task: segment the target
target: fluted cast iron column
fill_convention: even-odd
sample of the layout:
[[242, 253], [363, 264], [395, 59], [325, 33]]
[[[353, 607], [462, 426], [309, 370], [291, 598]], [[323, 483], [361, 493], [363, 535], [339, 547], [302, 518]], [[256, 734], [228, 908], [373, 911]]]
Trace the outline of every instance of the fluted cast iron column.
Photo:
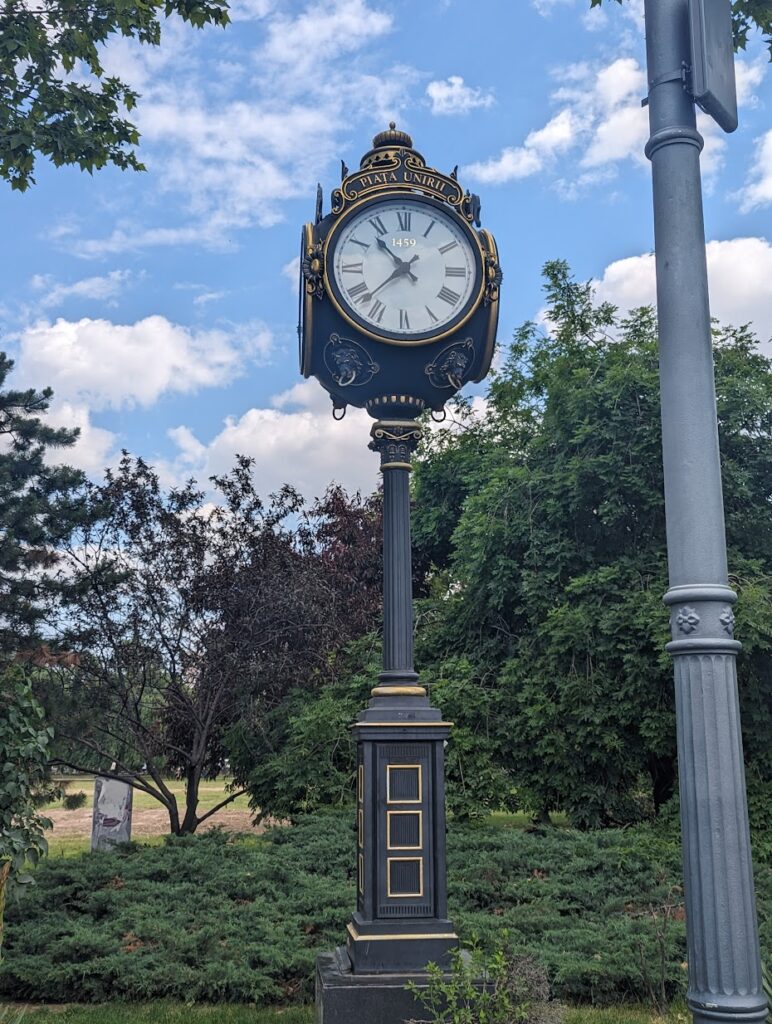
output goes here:
[[383, 475], [383, 528], [384, 590], [383, 671], [379, 677], [383, 685], [414, 684], [419, 678], [413, 667], [412, 575], [409, 485], [412, 453], [420, 438], [420, 429], [414, 421], [379, 421], [373, 426], [371, 447], [382, 454], [381, 468]]
[[694, 106], [683, 81], [690, 58], [688, 0], [645, 0], [651, 137], [645, 150], [652, 163], [660, 357], [664, 479], [670, 588], [664, 600], [671, 608], [672, 642], [667, 646], [675, 661], [679, 775], [689, 971], [688, 1002], [696, 1024], [764, 1021], [767, 1007], [762, 988], [736, 678], [736, 656], [741, 646], [733, 636], [735, 595], [728, 582], [699, 160], [703, 139], [697, 131]]

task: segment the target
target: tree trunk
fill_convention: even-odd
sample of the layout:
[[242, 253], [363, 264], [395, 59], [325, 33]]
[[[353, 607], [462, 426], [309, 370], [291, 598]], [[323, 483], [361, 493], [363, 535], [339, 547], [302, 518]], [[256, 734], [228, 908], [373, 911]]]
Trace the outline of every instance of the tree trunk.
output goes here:
[[199, 823], [197, 812], [197, 807], [199, 800], [199, 787], [201, 775], [200, 766], [196, 765], [186, 771], [186, 800], [184, 817], [178, 835], [190, 835], [195, 833]]
[[652, 793], [655, 811], [655, 815], [659, 814], [661, 807], [672, 798], [675, 788], [676, 773], [675, 768], [675, 759], [671, 756], [659, 757], [650, 753], [649, 758], [649, 770], [652, 782]]
[[4, 913], [6, 898], [6, 890], [11, 868], [11, 861], [5, 861], [0, 867], [0, 959], [2, 959], [2, 949], [4, 926]]

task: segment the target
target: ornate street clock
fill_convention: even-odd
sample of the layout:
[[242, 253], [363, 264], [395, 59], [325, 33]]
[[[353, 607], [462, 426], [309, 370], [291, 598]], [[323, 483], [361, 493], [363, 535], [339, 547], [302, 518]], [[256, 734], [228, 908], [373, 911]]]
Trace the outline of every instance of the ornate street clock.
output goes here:
[[428, 168], [409, 137], [393, 126], [377, 136], [356, 173], [343, 172], [343, 183], [332, 193], [332, 211], [324, 216], [319, 188], [315, 223], [303, 226], [300, 292], [300, 362], [303, 375], [316, 377], [333, 398], [333, 413], [343, 414], [347, 405], [366, 408], [374, 418], [370, 447], [381, 455], [384, 509], [384, 595], [383, 670], [353, 730], [357, 741], [356, 870], [357, 907], [348, 926], [347, 946], [317, 959], [317, 1021], [387, 1024], [414, 1017], [415, 1004], [405, 985], [408, 977], [420, 984], [428, 961], [446, 967], [458, 940], [447, 913], [445, 862], [444, 749], [451, 726], [430, 703], [413, 665], [413, 636], [409, 474], [424, 411], [441, 412], [446, 401], [467, 382], [482, 380], [490, 366], [495, 342], [501, 274], [494, 237], [480, 227], [480, 199], [463, 191], [456, 178]]
[[303, 226], [301, 260], [301, 373], [316, 376], [331, 395], [336, 411], [349, 405], [368, 408], [375, 416], [413, 414], [426, 408], [440, 412], [445, 402], [467, 382], [481, 380], [489, 369], [495, 341], [501, 274], [493, 235], [479, 228], [480, 200], [461, 189], [454, 172], [449, 176], [428, 168], [407, 134], [392, 127], [376, 136], [357, 173], [345, 173], [341, 186], [332, 193], [332, 212], [323, 217], [320, 192], [316, 223]]

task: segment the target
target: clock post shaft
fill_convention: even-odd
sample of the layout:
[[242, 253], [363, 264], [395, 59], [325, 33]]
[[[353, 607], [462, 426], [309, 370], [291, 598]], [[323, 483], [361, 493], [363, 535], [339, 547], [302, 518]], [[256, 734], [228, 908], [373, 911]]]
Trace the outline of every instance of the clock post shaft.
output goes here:
[[373, 426], [371, 448], [380, 451], [383, 480], [383, 554], [384, 566], [383, 601], [383, 671], [380, 676], [383, 692], [389, 687], [414, 688], [418, 678], [413, 665], [412, 553], [411, 545], [409, 484], [412, 454], [420, 438], [420, 428], [415, 421], [379, 421]]

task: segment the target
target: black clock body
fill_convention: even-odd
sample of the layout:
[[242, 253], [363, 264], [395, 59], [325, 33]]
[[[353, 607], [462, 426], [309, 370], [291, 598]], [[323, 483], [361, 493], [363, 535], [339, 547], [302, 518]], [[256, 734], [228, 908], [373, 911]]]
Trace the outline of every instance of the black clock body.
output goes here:
[[315, 376], [332, 397], [334, 409], [343, 411], [347, 405], [366, 408], [375, 418], [415, 416], [425, 409], [441, 411], [446, 401], [467, 382], [481, 380], [489, 370], [495, 346], [501, 276], [496, 244], [490, 232], [479, 229], [479, 199], [462, 190], [454, 174], [447, 176], [428, 168], [406, 134], [392, 129], [377, 136], [358, 173], [344, 175], [341, 186], [332, 193], [332, 211], [323, 217], [319, 192], [316, 223], [304, 225], [301, 238], [300, 313], [300, 367], [304, 377]]

